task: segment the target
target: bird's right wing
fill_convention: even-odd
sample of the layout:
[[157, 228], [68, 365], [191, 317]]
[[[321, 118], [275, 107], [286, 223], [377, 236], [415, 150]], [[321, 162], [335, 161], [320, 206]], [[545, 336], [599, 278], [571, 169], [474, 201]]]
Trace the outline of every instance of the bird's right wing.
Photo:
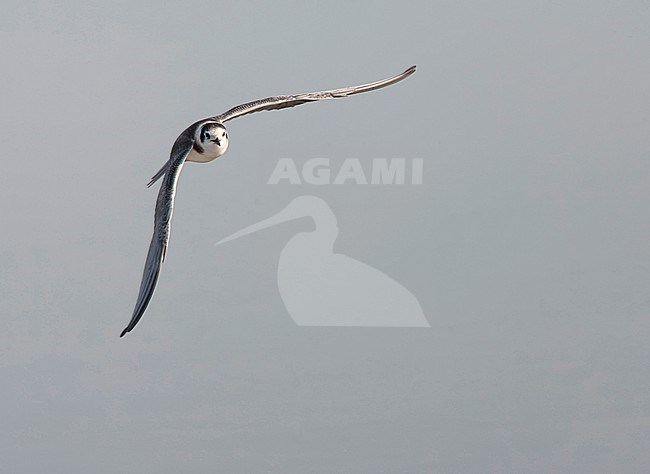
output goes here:
[[398, 75], [386, 79], [362, 85], [348, 87], [340, 89], [298, 94], [294, 95], [276, 96], [266, 98], [239, 105], [222, 114], [211, 118], [221, 123], [248, 114], [265, 110], [271, 110], [292, 107], [308, 102], [345, 97], [382, 88], [400, 81], [414, 73], [416, 69], [415, 64]]
[[130, 322], [120, 335], [121, 337], [134, 328], [144, 313], [152, 297], [157, 281], [162, 263], [164, 260], [170, 233], [173, 208], [177, 182], [186, 158], [193, 146], [193, 140], [181, 135], [174, 145], [168, 164], [163, 167], [164, 172], [159, 174], [165, 176], [158, 195], [155, 212], [154, 230], [145, 265], [138, 297]]

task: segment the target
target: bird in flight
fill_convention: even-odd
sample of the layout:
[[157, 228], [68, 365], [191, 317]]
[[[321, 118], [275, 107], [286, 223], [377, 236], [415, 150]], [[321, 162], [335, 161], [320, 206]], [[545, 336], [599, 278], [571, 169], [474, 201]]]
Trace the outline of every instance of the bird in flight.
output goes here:
[[293, 107], [305, 103], [328, 99], [341, 98], [382, 88], [401, 81], [415, 72], [417, 66], [412, 66], [403, 72], [393, 77], [367, 84], [326, 91], [269, 97], [239, 105], [221, 114], [198, 121], [188, 127], [181, 133], [173, 144], [169, 159], [148, 183], [148, 188], [162, 177], [162, 182], [158, 195], [155, 210], [153, 235], [146, 260], [139, 292], [131, 320], [119, 337], [122, 337], [133, 329], [142, 317], [152, 297], [165, 256], [170, 234], [173, 205], [177, 182], [185, 161], [207, 163], [225, 154], [228, 146], [228, 132], [223, 124], [228, 121], [255, 112]]

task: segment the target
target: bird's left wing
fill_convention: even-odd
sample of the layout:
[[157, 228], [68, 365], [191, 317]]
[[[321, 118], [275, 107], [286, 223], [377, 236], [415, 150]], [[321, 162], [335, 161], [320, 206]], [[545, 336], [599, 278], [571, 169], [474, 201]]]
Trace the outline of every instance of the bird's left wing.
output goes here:
[[397, 75], [386, 79], [362, 85], [355, 86], [332, 90], [291, 95], [269, 97], [267, 98], [243, 104], [237, 106], [220, 115], [212, 117], [212, 119], [222, 123], [247, 114], [265, 110], [271, 110], [292, 107], [308, 102], [345, 97], [382, 88], [401, 81], [415, 72], [416, 66], [414, 65]]
[[193, 146], [193, 140], [183, 133], [174, 144], [168, 164], [163, 169], [165, 170], [164, 177], [158, 196], [155, 211], [154, 230], [145, 265], [138, 297], [130, 322], [120, 335], [121, 337], [134, 328], [146, 310], [154, 291], [162, 264], [164, 260], [170, 233], [172, 215], [177, 182], [186, 158]]

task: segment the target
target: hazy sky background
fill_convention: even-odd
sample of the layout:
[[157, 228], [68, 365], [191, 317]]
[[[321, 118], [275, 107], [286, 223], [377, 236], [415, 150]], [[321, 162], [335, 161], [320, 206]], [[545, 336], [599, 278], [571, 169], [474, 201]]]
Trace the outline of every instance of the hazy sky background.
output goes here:
[[[650, 297], [650, 8], [647, 2], [252, 2], [20, 2], [3, 2], [0, 17], [0, 142], [2, 146], [0, 280], [0, 462], [6, 472], [642, 472], [650, 465]], [[324, 198], [338, 218], [340, 233], [335, 249], [388, 273], [417, 296], [432, 328], [311, 328], [295, 326], [277, 293], [276, 270], [279, 253], [291, 235], [314, 227], [306, 218], [215, 248], [215, 241], [273, 214], [302, 193]], [[253, 115], [230, 122], [228, 154], [210, 165], [187, 164], [180, 179], [169, 251], [154, 298], [138, 327], [123, 339], [117, 337], [131, 316], [151, 235], [156, 190], [144, 186], [167, 158], [175, 137], [191, 122], [260, 97], [360, 84], [395, 74], [416, 63], [419, 72], [398, 86], [352, 98]], [[422, 186], [315, 186], [266, 183], [279, 158], [300, 162], [327, 156], [336, 170], [345, 158], [424, 158]]]

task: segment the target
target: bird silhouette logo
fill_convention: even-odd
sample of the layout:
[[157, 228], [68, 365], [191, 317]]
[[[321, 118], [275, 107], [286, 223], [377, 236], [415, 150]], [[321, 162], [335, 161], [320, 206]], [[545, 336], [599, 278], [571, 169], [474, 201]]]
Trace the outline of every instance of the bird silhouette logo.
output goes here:
[[417, 298], [406, 288], [378, 269], [345, 255], [333, 252], [333, 247], [339, 232], [336, 217], [326, 202], [319, 197], [304, 195], [294, 199], [282, 210], [273, 216], [245, 228], [219, 241], [216, 246], [284, 222], [303, 217], [311, 217], [316, 225], [313, 231], [296, 233], [286, 244], [280, 254], [277, 272], [278, 289], [283, 302], [292, 319], [300, 326], [412, 327], [430, 327]]

